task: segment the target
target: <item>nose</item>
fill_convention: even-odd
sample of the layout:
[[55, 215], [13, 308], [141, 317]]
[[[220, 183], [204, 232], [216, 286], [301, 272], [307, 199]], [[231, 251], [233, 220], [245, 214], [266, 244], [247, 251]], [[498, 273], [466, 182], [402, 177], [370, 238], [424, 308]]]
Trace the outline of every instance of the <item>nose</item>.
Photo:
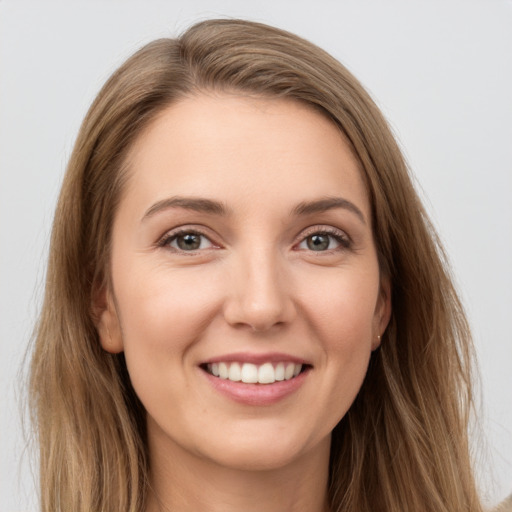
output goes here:
[[284, 325], [292, 321], [295, 314], [295, 307], [292, 295], [291, 284], [285, 264], [279, 261], [279, 256], [270, 252], [257, 251], [240, 257], [234, 266], [234, 270], [231, 276], [231, 281], [228, 285], [229, 292], [224, 307], [224, 316], [228, 324], [237, 327], [245, 327], [258, 332], [268, 331], [275, 327]]

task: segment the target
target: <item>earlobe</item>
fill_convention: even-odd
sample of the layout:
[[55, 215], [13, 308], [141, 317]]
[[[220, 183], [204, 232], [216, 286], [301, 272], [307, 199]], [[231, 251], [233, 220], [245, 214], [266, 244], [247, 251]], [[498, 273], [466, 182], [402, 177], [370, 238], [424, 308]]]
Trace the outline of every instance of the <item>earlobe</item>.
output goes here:
[[382, 278], [379, 296], [375, 313], [374, 324], [374, 330], [372, 344], [372, 351], [377, 349], [380, 345], [382, 336], [386, 329], [390, 320], [392, 308], [391, 299], [391, 285], [388, 278]]
[[99, 337], [102, 348], [109, 353], [120, 353], [124, 350], [119, 320], [113, 297], [111, 291], [106, 287], [102, 287], [95, 295], [92, 308], [94, 321]]

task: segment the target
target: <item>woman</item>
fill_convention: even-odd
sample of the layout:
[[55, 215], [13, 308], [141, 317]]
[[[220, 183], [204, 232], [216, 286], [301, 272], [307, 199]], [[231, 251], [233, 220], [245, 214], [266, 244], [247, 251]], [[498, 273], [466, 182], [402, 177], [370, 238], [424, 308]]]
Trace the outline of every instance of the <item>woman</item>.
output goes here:
[[354, 77], [327, 53], [289, 33], [247, 21], [214, 20], [196, 24], [179, 38], [154, 41], [129, 59], [104, 86], [84, 120], [64, 181], [54, 223], [45, 297], [32, 364], [32, 405], [39, 434], [42, 508], [46, 511], [289, 510], [328, 511], [481, 511], [470, 464], [467, 431], [470, 402], [471, 340], [467, 322], [449, 276], [445, 258], [412, 185], [405, 162], [380, 112]]

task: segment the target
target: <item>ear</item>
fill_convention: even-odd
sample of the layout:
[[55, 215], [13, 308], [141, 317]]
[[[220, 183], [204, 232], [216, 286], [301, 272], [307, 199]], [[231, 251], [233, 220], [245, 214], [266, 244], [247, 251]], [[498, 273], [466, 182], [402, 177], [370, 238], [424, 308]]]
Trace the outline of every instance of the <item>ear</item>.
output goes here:
[[383, 276], [381, 280], [379, 296], [377, 302], [374, 317], [372, 339], [372, 351], [377, 349], [380, 345], [382, 336], [388, 325], [391, 315], [392, 308], [391, 301], [391, 284], [389, 278]]
[[102, 348], [109, 353], [120, 353], [124, 349], [122, 337], [122, 333], [114, 297], [109, 287], [104, 285], [94, 293], [92, 308], [93, 318], [99, 337]]

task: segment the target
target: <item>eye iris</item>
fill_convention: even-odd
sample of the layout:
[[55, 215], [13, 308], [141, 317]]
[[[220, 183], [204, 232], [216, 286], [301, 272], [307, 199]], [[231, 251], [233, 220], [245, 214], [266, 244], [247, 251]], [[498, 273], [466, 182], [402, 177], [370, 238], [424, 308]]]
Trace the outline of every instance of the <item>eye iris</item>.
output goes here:
[[317, 251], [321, 251], [327, 249], [329, 246], [329, 235], [316, 234], [308, 237], [307, 240], [307, 245], [310, 250]]
[[185, 234], [177, 237], [176, 241], [179, 248], [183, 250], [195, 250], [200, 247], [201, 241], [200, 235], [191, 233]]

